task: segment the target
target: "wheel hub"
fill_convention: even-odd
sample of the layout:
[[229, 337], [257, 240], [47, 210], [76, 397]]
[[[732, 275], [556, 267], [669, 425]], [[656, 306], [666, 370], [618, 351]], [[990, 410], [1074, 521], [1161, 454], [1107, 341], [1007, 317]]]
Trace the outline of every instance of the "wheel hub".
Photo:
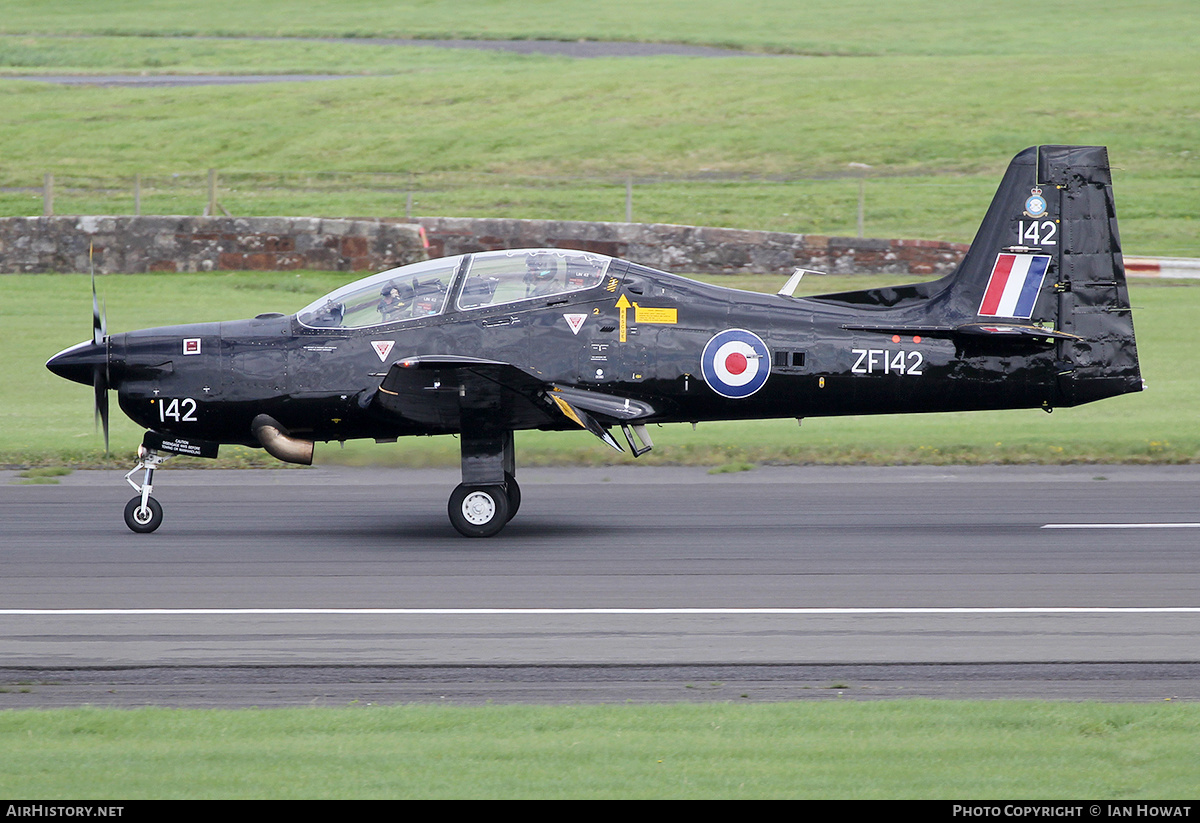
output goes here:
[[492, 521], [496, 513], [496, 504], [492, 497], [487, 493], [476, 491], [467, 495], [463, 502], [462, 509], [464, 519], [473, 525], [484, 525]]

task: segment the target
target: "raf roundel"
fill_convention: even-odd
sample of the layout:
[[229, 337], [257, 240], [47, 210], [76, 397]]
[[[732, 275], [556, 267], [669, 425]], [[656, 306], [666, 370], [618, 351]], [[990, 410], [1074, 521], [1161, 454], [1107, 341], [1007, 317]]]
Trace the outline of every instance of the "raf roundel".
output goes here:
[[770, 372], [770, 361], [769, 352], [764, 342], [754, 333], [740, 329], [727, 329], [716, 334], [708, 342], [703, 351], [701, 362], [704, 380], [717, 394], [734, 400], [748, 397], [756, 392], [765, 384]]

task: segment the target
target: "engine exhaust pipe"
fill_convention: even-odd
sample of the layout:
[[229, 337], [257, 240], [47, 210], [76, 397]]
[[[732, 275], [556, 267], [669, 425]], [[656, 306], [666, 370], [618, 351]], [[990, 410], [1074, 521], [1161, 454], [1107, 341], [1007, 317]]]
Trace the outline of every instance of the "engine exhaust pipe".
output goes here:
[[259, 414], [252, 422], [252, 430], [255, 437], [269, 454], [284, 462], [302, 465], [311, 465], [314, 451], [314, 442], [291, 437], [280, 423], [266, 414]]

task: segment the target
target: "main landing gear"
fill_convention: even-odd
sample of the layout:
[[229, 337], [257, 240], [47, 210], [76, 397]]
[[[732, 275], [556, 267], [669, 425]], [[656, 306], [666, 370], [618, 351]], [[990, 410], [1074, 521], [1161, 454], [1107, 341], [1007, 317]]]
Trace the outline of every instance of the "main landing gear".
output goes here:
[[451, 523], [458, 532], [467, 537], [490, 537], [499, 533], [518, 511], [521, 503], [521, 492], [515, 476], [515, 451], [512, 431], [494, 431], [482, 426], [478, 428], [464, 426], [460, 439], [463, 482], [458, 485], [450, 496], [447, 509]]
[[501, 485], [473, 486], [468, 483], [460, 483], [450, 496], [450, 502], [446, 509], [449, 513], [451, 522], [461, 535], [468, 537], [489, 537], [500, 532], [516, 513], [521, 504], [521, 490], [515, 479]]
[[489, 537], [497, 534], [518, 511], [521, 500], [519, 485], [511, 472], [505, 472], [505, 483], [478, 485], [462, 483], [453, 491], [448, 504], [448, 513], [452, 524], [459, 533], [468, 537]]
[[[125, 479], [139, 494], [128, 501], [124, 510], [124, 520], [129, 529], [137, 533], [149, 533], [154, 531], [161, 525], [163, 518], [163, 510], [161, 504], [151, 496], [154, 470], [171, 457], [171, 453], [162, 453], [141, 445], [138, 451], [139, 462], [130, 472], [125, 475]], [[131, 477], [140, 469], [145, 469], [144, 481], [140, 485]]]

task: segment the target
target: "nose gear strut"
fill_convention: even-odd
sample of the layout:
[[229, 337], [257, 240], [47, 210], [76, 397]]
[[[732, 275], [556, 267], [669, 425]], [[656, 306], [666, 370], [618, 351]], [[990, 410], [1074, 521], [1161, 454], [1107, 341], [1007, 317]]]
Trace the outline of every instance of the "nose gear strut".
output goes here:
[[[163, 519], [163, 510], [161, 505], [151, 494], [153, 487], [152, 482], [155, 469], [171, 458], [174, 454], [161, 452], [143, 445], [138, 448], [138, 464], [125, 475], [125, 479], [138, 494], [127, 503], [124, 512], [125, 523], [133, 531], [139, 533], [147, 533], [155, 531], [161, 524]], [[137, 471], [145, 469], [144, 481], [139, 485], [132, 477]]]

